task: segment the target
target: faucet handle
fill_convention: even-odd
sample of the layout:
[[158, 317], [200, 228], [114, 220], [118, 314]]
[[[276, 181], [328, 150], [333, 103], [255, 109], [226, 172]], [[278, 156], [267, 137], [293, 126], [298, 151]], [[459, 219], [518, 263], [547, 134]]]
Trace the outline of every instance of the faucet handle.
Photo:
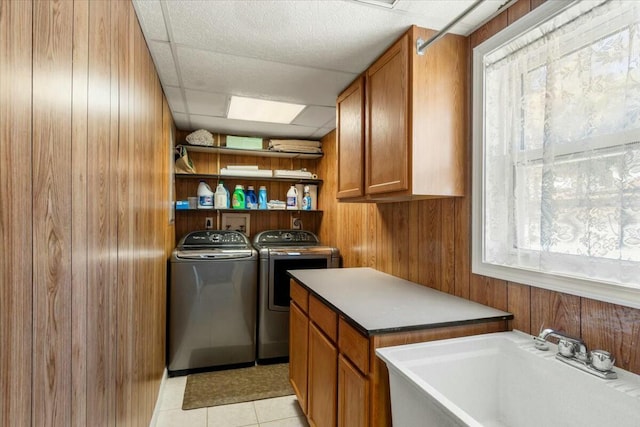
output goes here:
[[574, 356], [576, 352], [577, 346], [575, 343], [568, 340], [562, 339], [561, 338], [558, 342], [558, 351], [561, 355], [565, 357], [569, 357], [569, 358]]
[[593, 367], [599, 371], [604, 372], [610, 371], [614, 367], [615, 360], [610, 353], [604, 350], [592, 350], [590, 353], [591, 363]]
[[545, 339], [542, 338], [538, 336], [534, 336], [533, 339], [535, 348], [542, 351], [548, 351], [549, 347]]

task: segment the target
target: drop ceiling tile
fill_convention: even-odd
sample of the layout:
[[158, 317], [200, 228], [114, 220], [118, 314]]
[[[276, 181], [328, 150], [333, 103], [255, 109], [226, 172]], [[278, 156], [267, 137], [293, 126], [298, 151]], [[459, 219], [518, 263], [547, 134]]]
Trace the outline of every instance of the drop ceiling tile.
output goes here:
[[336, 128], [334, 127], [324, 127], [316, 130], [311, 136], [311, 138], [316, 139], [320, 139]]
[[337, 95], [358, 75], [349, 73], [330, 71], [297, 66], [194, 49], [179, 46], [177, 51], [183, 83], [187, 89], [230, 94], [309, 105], [334, 106]]
[[414, 17], [403, 11], [395, 11], [356, 2], [326, 0], [304, 1], [289, 0], [275, 1], [190, 1], [187, 8], [180, 2], [167, 2], [168, 18], [175, 43], [223, 53], [240, 55], [296, 65], [356, 73], [360, 73], [396, 39], [413, 24], [429, 27], [429, 16], [420, 16], [420, 22], [415, 22]]
[[193, 129], [198, 129], [203, 128], [215, 133], [231, 134], [235, 135], [244, 136], [278, 137], [279, 138], [308, 138], [317, 129], [308, 127], [282, 124], [275, 124], [259, 122], [254, 122], [238, 120], [232, 120], [216, 117], [191, 115], [190, 119]]
[[149, 48], [161, 81], [164, 86], [179, 86], [179, 81], [170, 45], [164, 42], [151, 41], [153, 42], [148, 43]]
[[159, 0], [133, 0], [133, 4], [139, 21], [143, 30], [145, 37], [148, 41], [152, 40], [169, 41], [165, 25], [162, 8]]
[[189, 111], [191, 114], [211, 116], [226, 117], [228, 99], [227, 95], [223, 94], [203, 92], [190, 90], [185, 91]]
[[[395, 8], [396, 10], [406, 12], [417, 18], [424, 19], [429, 19], [433, 24], [427, 28], [439, 30], [448, 24], [461, 13], [473, 4], [476, 0], [439, 1], [399, 0]], [[468, 35], [474, 30], [491, 15], [495, 13], [506, 0], [486, 0], [472, 12], [451, 28], [449, 32], [456, 34]]]
[[164, 92], [170, 107], [173, 112], [187, 113], [186, 104], [185, 106], [184, 100], [181, 89], [177, 87], [169, 86], [164, 86]]
[[292, 123], [293, 124], [312, 127], [321, 127], [330, 120], [335, 120], [336, 112], [336, 107], [308, 106], [296, 117]]
[[174, 123], [177, 129], [186, 130], [191, 130], [191, 124], [188, 115], [181, 113], [172, 112], [172, 116], [174, 121]]

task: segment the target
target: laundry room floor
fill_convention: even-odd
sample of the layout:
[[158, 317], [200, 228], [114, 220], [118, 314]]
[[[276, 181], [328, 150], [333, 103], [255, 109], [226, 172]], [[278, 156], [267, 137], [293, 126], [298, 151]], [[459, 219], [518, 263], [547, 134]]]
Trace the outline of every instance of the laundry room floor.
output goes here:
[[308, 427], [306, 420], [297, 402], [295, 395], [213, 407], [189, 410], [181, 410], [187, 376], [167, 378], [158, 400], [158, 407], [157, 418], [153, 420], [150, 427], [236, 427], [244, 426], [253, 427]]

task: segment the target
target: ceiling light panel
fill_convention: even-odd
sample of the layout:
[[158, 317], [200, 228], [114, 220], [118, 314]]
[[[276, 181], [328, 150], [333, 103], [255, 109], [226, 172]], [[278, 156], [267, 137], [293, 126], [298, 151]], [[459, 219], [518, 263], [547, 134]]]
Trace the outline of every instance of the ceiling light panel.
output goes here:
[[244, 97], [232, 96], [231, 99], [227, 118], [232, 119], [274, 123], [288, 124], [292, 122], [305, 107], [305, 105], [295, 104]]

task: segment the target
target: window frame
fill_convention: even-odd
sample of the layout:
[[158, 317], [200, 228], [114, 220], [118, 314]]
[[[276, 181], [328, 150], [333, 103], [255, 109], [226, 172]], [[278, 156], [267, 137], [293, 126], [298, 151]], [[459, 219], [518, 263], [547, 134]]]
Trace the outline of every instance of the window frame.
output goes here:
[[471, 245], [472, 273], [535, 287], [640, 309], [640, 289], [617, 284], [593, 281], [543, 272], [517, 267], [508, 267], [483, 262], [485, 205], [483, 198], [484, 190], [484, 122], [485, 116], [483, 107], [485, 94], [484, 89], [484, 71], [483, 60], [484, 56], [533, 28], [556, 16], [577, 1], [548, 1], [473, 49], [472, 94], [472, 225]]

